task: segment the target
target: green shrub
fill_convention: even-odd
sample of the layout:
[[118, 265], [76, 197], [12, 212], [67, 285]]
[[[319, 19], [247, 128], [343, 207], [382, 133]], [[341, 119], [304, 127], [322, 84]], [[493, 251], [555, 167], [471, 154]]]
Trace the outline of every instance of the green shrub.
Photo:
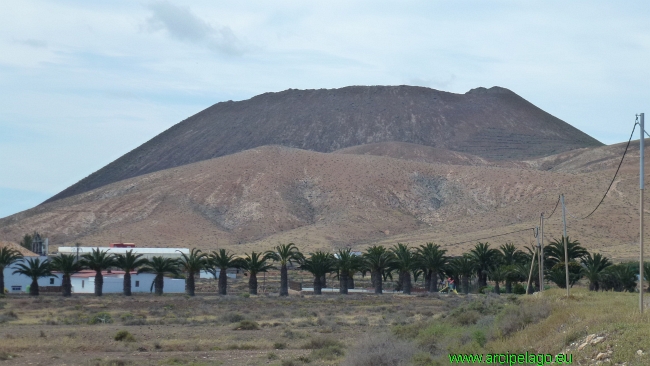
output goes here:
[[249, 320], [243, 320], [234, 328], [232, 329], [237, 330], [257, 330], [259, 329], [259, 325], [257, 322]]
[[236, 323], [245, 320], [244, 316], [238, 313], [226, 313], [228, 314], [224, 314], [221, 318], [222, 321], [229, 323]]
[[[378, 335], [367, 335], [361, 339], [341, 364], [341, 366], [395, 366], [410, 365], [413, 357], [417, 352], [417, 348], [413, 342], [396, 339], [388, 334], [380, 334]], [[421, 361], [425, 358], [424, 355], [420, 355]], [[427, 364], [422, 361], [417, 364]]]
[[324, 360], [331, 361], [337, 359], [345, 354], [343, 347], [338, 345], [336, 346], [330, 346], [320, 349], [313, 350], [309, 357], [310, 360]]
[[474, 310], [467, 310], [469, 311], [464, 311], [457, 314], [451, 317], [454, 322], [460, 325], [464, 326], [476, 324], [476, 323], [481, 317], [480, 313]]
[[0, 361], [6, 361], [14, 359], [17, 356], [6, 352], [0, 351]]
[[523, 329], [527, 325], [536, 323], [550, 315], [552, 309], [550, 304], [544, 301], [545, 302], [535, 302], [530, 304], [512, 305], [505, 308], [497, 318], [496, 322], [502, 336], [507, 336], [519, 330]]
[[88, 323], [91, 324], [108, 324], [113, 323], [113, 320], [111, 315], [107, 312], [101, 312], [96, 314], [91, 317]]
[[125, 330], [121, 330], [116, 333], [116, 334], [114, 338], [116, 342], [117, 341], [134, 342], [135, 342], [135, 338], [132, 334]]
[[472, 333], [472, 337], [474, 341], [482, 347], [484, 347], [487, 342], [487, 338], [485, 334], [482, 330], [477, 330]]
[[283, 342], [275, 342], [273, 346], [275, 350], [276, 349], [286, 349], [287, 347], [287, 343]]
[[314, 337], [302, 346], [303, 349], [319, 349], [338, 346], [343, 346], [343, 344], [337, 340], [329, 337]]
[[521, 295], [526, 294], [526, 291], [525, 286], [520, 283], [517, 283], [513, 285], [513, 290], [512, 290], [514, 294]]

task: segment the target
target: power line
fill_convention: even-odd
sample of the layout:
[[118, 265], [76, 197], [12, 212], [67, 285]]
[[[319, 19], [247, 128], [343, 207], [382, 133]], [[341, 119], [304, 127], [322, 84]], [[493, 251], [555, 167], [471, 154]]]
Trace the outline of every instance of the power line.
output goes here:
[[607, 194], [611, 188], [614, 182], [621, 167], [633, 136], [635, 130], [638, 123], [638, 116], [635, 122], [632, 132], [628, 141], [624, 152], [620, 162], [612, 180], [607, 190], [598, 204], [591, 213], [581, 219], [585, 219], [591, 216], [600, 206], [603, 202]]
[[558, 195], [558, 199], [554, 208], [550, 215], [548, 217], [544, 217], [545, 220], [548, 219], [553, 215], [557, 208], [560, 201], [560, 195]]

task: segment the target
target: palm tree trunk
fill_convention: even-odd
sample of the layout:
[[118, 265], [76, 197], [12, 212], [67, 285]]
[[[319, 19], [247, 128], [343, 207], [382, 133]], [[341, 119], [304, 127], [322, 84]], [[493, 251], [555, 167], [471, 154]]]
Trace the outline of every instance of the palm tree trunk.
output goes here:
[[5, 294], [4, 289], [5, 291], [4, 273], [4, 267], [0, 267], [0, 295], [4, 295]]
[[510, 279], [506, 278], [505, 283], [506, 294], [508, 294], [512, 293], [512, 281]]
[[403, 272], [401, 270], [398, 275], [398, 280], [395, 287], [395, 291], [401, 291], [403, 290], [404, 276]]
[[70, 274], [64, 274], [62, 280], [62, 296], [66, 297], [70, 297], [71, 295], [71, 281]]
[[432, 271], [427, 269], [425, 269], [424, 272], [424, 278], [425, 282], [424, 287], [427, 292], [431, 292], [431, 283]]
[[465, 275], [461, 277], [463, 278], [462, 279], [463, 291], [465, 294], [469, 294], [469, 278], [470, 276]]
[[39, 296], [39, 288], [37, 279], [33, 279], [31, 283], [29, 292], [30, 296]]
[[340, 294], [348, 294], [348, 276], [347, 272], [343, 271], [341, 271], [339, 275], [340, 277]]
[[257, 295], [257, 286], [258, 288], [256, 273], [250, 273], [249, 276], [249, 294], [252, 295]]
[[288, 273], [287, 266], [286, 264], [282, 264], [281, 269], [281, 283], [279, 296], [288, 296]]
[[378, 274], [379, 275], [380, 275], [378, 271], [376, 271], [372, 270], [370, 275], [371, 279], [371, 284], [373, 288], [376, 288], [377, 284], [376, 283]]
[[402, 286], [404, 295], [405, 294], [410, 294], [411, 292], [411, 275], [409, 271], [405, 271], [403, 275], [403, 281]]
[[131, 276], [129, 271], [128, 271], [124, 274], [123, 285], [123, 294], [126, 296], [131, 296], [132, 294], [131, 281]]
[[349, 289], [354, 289], [355, 287], [354, 279], [354, 275], [353, 274], [349, 274], [348, 276], [347, 287]]
[[164, 281], [164, 277], [163, 274], [157, 274], [154, 281], [155, 281], [155, 294], [160, 296], [161, 295], [163, 294]]
[[431, 271], [431, 280], [429, 292], [436, 293], [438, 292], [438, 274], [436, 270], [435, 269]]
[[327, 286], [327, 281], [326, 274], [323, 274], [320, 279], [321, 284], [321, 288], [326, 288]]
[[96, 271], [95, 282], [94, 289], [96, 297], [97, 296], [102, 296], [103, 286], [103, 276], [100, 269], [99, 271]]
[[500, 295], [500, 286], [498, 281], [495, 281], [494, 292], [498, 295]]
[[220, 270], [218, 284], [218, 289], [219, 295], [226, 295], [227, 293], [227, 269], [225, 268], [221, 268]]
[[190, 296], [195, 296], [195, 273], [190, 271], [188, 274], [186, 282], [186, 294]]
[[322, 293], [322, 288], [321, 277], [319, 276], [314, 276], [313, 286], [314, 288], [314, 295], [321, 295]]
[[381, 294], [383, 293], [382, 278], [381, 273], [378, 271], [373, 271], [371, 274], [371, 278], [375, 277], [374, 278], [373, 284], [374, 286], [375, 294]]

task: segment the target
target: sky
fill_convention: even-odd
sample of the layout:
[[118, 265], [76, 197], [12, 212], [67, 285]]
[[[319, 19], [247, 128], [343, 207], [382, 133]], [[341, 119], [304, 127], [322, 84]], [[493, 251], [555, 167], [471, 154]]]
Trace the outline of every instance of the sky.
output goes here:
[[186, 118], [218, 102], [247, 99], [262, 93], [294, 89], [336, 88], [351, 85], [418, 85], [461, 94], [475, 87], [503, 86], [606, 144], [627, 141], [637, 113], [650, 111], [650, 1], [524, 1], [518, 0], [286, 1], [26, 1], [3, 2], [0, 8], [0, 218], [31, 208], [90, 174]]

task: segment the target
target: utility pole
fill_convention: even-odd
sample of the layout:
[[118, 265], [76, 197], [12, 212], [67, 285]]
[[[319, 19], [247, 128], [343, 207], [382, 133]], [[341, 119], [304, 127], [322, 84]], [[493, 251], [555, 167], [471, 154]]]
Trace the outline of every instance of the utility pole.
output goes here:
[[564, 244], [565, 264], [565, 268], [567, 297], [571, 296], [570, 295], [569, 284], [569, 277], [568, 254], [568, 245], [566, 223], [566, 214], [564, 198], [564, 194], [561, 194], [562, 213], [563, 223], [563, 240]]
[[640, 314], [644, 311], [643, 289], [644, 271], [644, 211], [643, 207], [644, 193], [644, 120], [644, 113], [640, 113], [640, 203], [639, 207], [640, 213], [640, 235], [639, 246], [640, 250], [639, 261], [640, 265], [639, 274], [640, 275], [639, 282], [639, 300]]
[[539, 247], [539, 290], [544, 293], [544, 215], [543, 211], [539, 221], [541, 221], [540, 226], [540, 234], [542, 237], [540, 241], [541, 245]]
[[531, 291], [531, 284], [532, 276], [534, 265], [535, 259], [537, 252], [537, 248], [535, 247], [534, 251], [533, 249], [532, 257], [531, 266], [527, 283], [526, 292], [526, 294], [532, 293], [535, 291]]
[[540, 233], [540, 228], [539, 225], [536, 229], [537, 235], [537, 241], [538, 261], [538, 279], [540, 287], [539, 290], [541, 292], [543, 288], [543, 285], [541, 271], [541, 254]]

